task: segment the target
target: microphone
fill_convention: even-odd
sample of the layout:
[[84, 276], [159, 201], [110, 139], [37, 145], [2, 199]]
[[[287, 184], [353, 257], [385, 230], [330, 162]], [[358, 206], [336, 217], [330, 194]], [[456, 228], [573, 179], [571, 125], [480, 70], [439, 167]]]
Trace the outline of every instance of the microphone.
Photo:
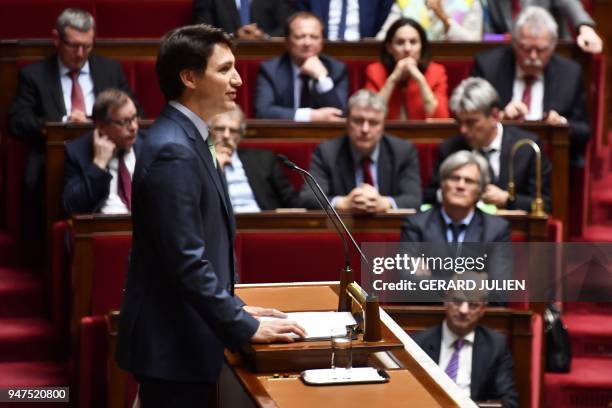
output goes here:
[[[363, 260], [369, 265], [369, 261], [368, 260], [356, 242], [354, 238], [334, 208], [319, 184], [312, 174], [298, 166], [287, 158], [289, 157], [282, 154], [277, 154], [277, 159], [290, 169], [299, 172], [304, 181], [310, 188], [313, 192], [317, 201], [328, 217], [336, 229], [343, 242], [345, 258], [345, 268], [350, 270], [350, 259], [348, 251], [348, 245], [345, 237], [348, 236], [353, 246], [360, 255]], [[347, 236], [343, 235], [338, 226], [337, 221], [341, 225], [342, 229]], [[324, 198], [325, 203], [323, 203], [319, 197], [319, 195]], [[333, 216], [329, 213], [328, 207], [333, 214]]]

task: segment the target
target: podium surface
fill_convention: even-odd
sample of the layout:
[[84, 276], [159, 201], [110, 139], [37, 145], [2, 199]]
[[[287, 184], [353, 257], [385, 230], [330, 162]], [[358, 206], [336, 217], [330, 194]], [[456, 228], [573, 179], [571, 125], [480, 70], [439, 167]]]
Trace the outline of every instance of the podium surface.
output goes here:
[[[383, 336], [381, 342], [364, 342], [357, 339], [353, 344], [353, 352], [361, 347], [367, 351], [367, 358], [363, 363], [387, 370], [391, 380], [386, 383], [374, 384], [310, 386], [303, 383], [299, 376], [301, 369], [292, 369], [296, 361], [282, 361], [286, 358], [300, 360], [298, 365], [304, 364], [304, 358], [299, 358], [300, 354], [313, 347], [329, 347], [329, 342], [302, 342], [252, 346], [252, 351], [270, 355], [273, 361], [280, 361], [289, 369], [275, 370], [257, 369], [249, 359], [240, 354], [226, 351], [226, 363], [220, 384], [220, 407], [238, 406], [295, 408], [320, 406], [333, 407], [361, 406], [366, 407], [395, 407], [406, 406], [433, 407], [476, 406], [470, 399], [461, 394], [458, 388], [416, 344], [381, 310], [381, 319]], [[336, 310], [338, 303], [338, 282], [329, 283], [246, 285], [238, 285], [236, 293], [246, 304], [276, 308], [285, 311], [317, 311]], [[273, 357], [278, 350], [291, 352]], [[320, 368], [313, 359], [313, 366], [307, 368]], [[330, 360], [326, 359], [327, 367]]]

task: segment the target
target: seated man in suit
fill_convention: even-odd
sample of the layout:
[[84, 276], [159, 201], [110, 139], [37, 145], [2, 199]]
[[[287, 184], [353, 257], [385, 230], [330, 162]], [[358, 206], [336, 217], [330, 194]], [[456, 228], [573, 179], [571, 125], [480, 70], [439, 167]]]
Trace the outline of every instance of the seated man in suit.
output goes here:
[[557, 38], [557, 24], [549, 13], [543, 8], [530, 6], [524, 9], [517, 19], [513, 33], [513, 46], [504, 46], [476, 55], [472, 75], [487, 79], [498, 92], [505, 119], [534, 120], [543, 120], [552, 125], [569, 124], [572, 146], [573, 162], [578, 165], [582, 165], [582, 155], [591, 133], [588, 117], [585, 108], [585, 93], [583, 88], [581, 67], [575, 62], [555, 54]]
[[[445, 303], [446, 318], [441, 324], [412, 335], [413, 340], [437, 363], [465, 394], [475, 401], [500, 400], [504, 408], [518, 407], [518, 395], [515, 388], [513, 374], [513, 360], [505, 336], [479, 324], [485, 312], [487, 295], [485, 291], [475, 290], [471, 291], [447, 291]], [[466, 271], [460, 279], [482, 280], [484, 275]]]
[[140, 146], [141, 135], [138, 130], [138, 112], [129, 95], [120, 90], [111, 88], [99, 93], [93, 107], [92, 116], [95, 123], [94, 130], [66, 144], [65, 151], [65, 180], [61, 203], [67, 216], [77, 213], [129, 213], [131, 209], [131, 177], [134, 171], [137, 152]]
[[291, 119], [297, 121], [341, 121], [348, 93], [348, 79], [346, 65], [321, 53], [323, 45], [323, 25], [317, 16], [308, 12], [298, 12], [288, 19], [286, 25], [286, 43], [287, 53], [262, 63], [258, 73], [255, 98], [255, 115], [259, 118]]
[[[449, 105], [454, 114], [459, 126], [460, 135], [447, 139], [440, 145], [438, 158], [434, 170], [430, 186], [426, 189], [424, 202], [438, 203], [439, 180], [438, 171], [441, 163], [451, 154], [460, 150], [470, 150], [483, 156], [488, 161], [491, 183], [485, 186], [482, 196], [482, 201], [500, 208], [531, 210], [531, 205], [536, 196], [536, 154], [530, 147], [522, 147], [516, 153], [513, 160], [513, 176], [516, 188], [514, 200], [510, 200], [507, 188], [509, 180], [509, 167], [511, 152], [515, 143], [522, 139], [529, 139], [539, 144], [539, 137], [514, 126], [503, 126], [500, 121], [499, 97], [494, 88], [483, 78], [467, 78], [454, 91]], [[542, 154], [542, 195], [547, 213], [551, 211], [550, 188], [551, 163], [546, 156]]]
[[362, 38], [375, 37], [385, 21], [394, 2], [391, 0], [346, 0], [342, 1], [332, 0], [298, 0], [298, 8], [309, 11], [319, 16], [323, 22], [325, 38], [333, 41], [338, 40], [357, 41]]
[[487, 162], [481, 155], [465, 150], [460, 150], [448, 156], [440, 166], [439, 175], [441, 182], [441, 203], [426, 211], [407, 217], [402, 228], [400, 242], [451, 243], [476, 242], [485, 243], [510, 241], [509, 223], [503, 218], [487, 214], [478, 209], [476, 205], [489, 182], [489, 175]]
[[252, 212], [258, 212], [262, 210], [272, 210], [278, 208], [290, 208], [297, 207], [299, 202], [298, 195], [280, 168], [273, 153], [267, 150], [239, 148], [240, 141], [246, 130], [245, 116], [237, 104], [234, 110], [214, 116], [210, 122], [210, 128], [215, 138], [217, 158], [219, 164], [223, 170], [228, 186], [228, 193], [235, 213]]
[[[348, 102], [347, 135], [324, 142], [317, 146], [311, 159], [310, 170], [336, 209], [361, 213], [378, 213], [395, 208], [417, 208], [421, 203], [420, 173], [416, 148], [409, 142], [384, 133], [386, 110], [386, 104], [379, 96], [371, 91], [363, 89], [352, 95]], [[300, 193], [302, 205], [307, 208], [319, 208], [315, 196], [306, 184]]]
[[259, 40], [269, 38], [270, 36], [279, 37], [284, 35], [284, 23], [291, 14], [297, 10], [293, 0], [194, 0], [192, 19], [194, 24], [205, 23], [218, 27], [242, 40]]

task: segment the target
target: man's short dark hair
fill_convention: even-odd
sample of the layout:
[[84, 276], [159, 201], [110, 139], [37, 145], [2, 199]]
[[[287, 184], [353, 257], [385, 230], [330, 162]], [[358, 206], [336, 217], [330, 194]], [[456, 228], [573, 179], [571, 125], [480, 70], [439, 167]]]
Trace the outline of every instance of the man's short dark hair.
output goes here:
[[130, 96], [120, 89], [110, 88], [103, 91], [96, 97], [92, 111], [92, 119], [96, 122], [106, 122], [110, 120], [110, 112], [115, 109], [122, 107], [131, 100]]
[[167, 33], [162, 39], [157, 57], [156, 68], [160, 87], [167, 101], [174, 100], [181, 96], [184, 86], [180, 77], [180, 72], [184, 70], [192, 70], [204, 73], [206, 69], [208, 60], [216, 43], [223, 43], [233, 49], [234, 45], [230, 36], [221, 29], [205, 24], [199, 24], [177, 28]]
[[285, 22], [284, 31], [285, 37], [288, 37], [290, 34], [290, 29], [291, 25], [295, 20], [299, 18], [306, 19], [314, 19], [318, 21], [323, 35], [324, 27], [323, 22], [319, 16], [311, 12], [307, 11], [298, 11], [290, 16]]

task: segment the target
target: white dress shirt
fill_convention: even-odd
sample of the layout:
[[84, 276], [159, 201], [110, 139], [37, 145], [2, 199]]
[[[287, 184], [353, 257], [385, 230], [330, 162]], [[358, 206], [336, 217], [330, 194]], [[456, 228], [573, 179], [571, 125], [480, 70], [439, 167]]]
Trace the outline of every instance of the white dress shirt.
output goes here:
[[[91, 116], [93, 107], [95, 100], [94, 87], [93, 80], [91, 76], [90, 66], [87, 60], [80, 70], [78, 81], [83, 93], [85, 101], [86, 113], [87, 116]], [[59, 58], [58, 59], [61, 85], [66, 114], [62, 119], [62, 121], [66, 121], [72, 109], [72, 104], [71, 100], [72, 92], [72, 80], [69, 75], [70, 69], [63, 64]]]
[[[300, 99], [302, 87], [302, 80], [300, 77], [301, 72], [299, 68], [295, 63], [291, 62], [293, 75], [294, 93], [294, 107], [296, 110], [294, 117], [294, 121], [307, 122], [311, 121], [311, 108], [300, 108]], [[328, 92], [333, 89], [334, 83], [331, 77], [328, 76], [321, 78], [317, 81], [311, 80], [310, 84], [311, 88], [314, 81], [315, 90], [319, 93], [323, 93]]]
[[[491, 152], [489, 156], [489, 163], [492, 170], [496, 178], [499, 178], [501, 165], [500, 161], [501, 155], [501, 151], [503, 135], [503, 128], [502, 124], [498, 122], [496, 134], [494, 138], [491, 143], [487, 146], [482, 148], [483, 151], [487, 152], [493, 149], [496, 151]], [[480, 154], [478, 150], [473, 150], [473, 153]]]
[[[108, 170], [112, 177], [110, 184], [109, 194], [104, 204], [101, 209], [101, 213], [108, 214], [124, 214], [130, 212], [126, 205], [122, 201], [118, 193], [118, 175], [119, 161], [116, 155], [108, 162]], [[135, 167], [136, 156], [133, 147], [124, 154], [124, 160], [131, 179], [133, 175]]]
[[[544, 82], [543, 75], [539, 75], [534, 80], [531, 87], [531, 97], [529, 113], [525, 117], [526, 120], [542, 120], [544, 112], [543, 109], [544, 87]], [[513, 92], [512, 101], [521, 101], [525, 87], [524, 73], [517, 64], [516, 69], [516, 75], [513, 84]]]
[[233, 209], [235, 213], [247, 213], [260, 212], [261, 210], [255, 199], [254, 193], [248, 181], [248, 179], [242, 163], [236, 151], [234, 151], [231, 157], [231, 162], [224, 167], [225, 178], [226, 178], [228, 188], [228, 192]]
[[335, 40], [358, 41], [360, 38], [360, 33], [359, 26], [360, 22], [359, 9], [359, 4], [358, 0], [347, 0], [347, 13], [345, 23], [345, 30], [343, 39], [338, 37], [341, 18], [342, 6], [343, 0], [330, 0], [329, 4], [328, 25], [328, 33], [327, 38], [330, 40]]
[[[459, 388], [469, 397], [471, 393], [470, 389], [471, 381], [472, 358], [475, 333], [473, 330], [464, 337], [465, 342], [459, 353], [458, 368], [456, 382]], [[438, 364], [441, 369], [445, 370], [449, 363], [452, 355], [455, 350], [454, 343], [459, 337], [449, 329], [445, 320], [442, 325], [442, 335], [439, 360]]]

